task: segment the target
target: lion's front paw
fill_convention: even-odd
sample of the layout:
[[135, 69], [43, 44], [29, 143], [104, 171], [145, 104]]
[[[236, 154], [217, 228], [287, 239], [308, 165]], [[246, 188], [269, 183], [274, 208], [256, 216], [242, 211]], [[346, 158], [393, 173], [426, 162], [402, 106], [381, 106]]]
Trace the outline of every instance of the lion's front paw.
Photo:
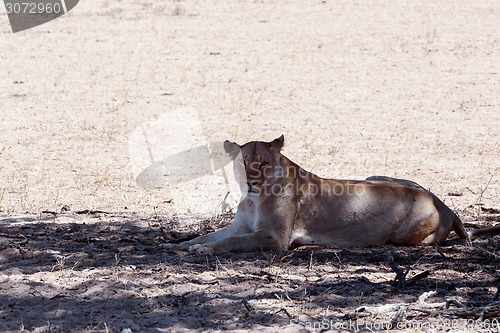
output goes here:
[[214, 250], [214, 249], [208, 246], [201, 244], [196, 244], [189, 247], [189, 252], [193, 254], [203, 255], [208, 254], [213, 254]]

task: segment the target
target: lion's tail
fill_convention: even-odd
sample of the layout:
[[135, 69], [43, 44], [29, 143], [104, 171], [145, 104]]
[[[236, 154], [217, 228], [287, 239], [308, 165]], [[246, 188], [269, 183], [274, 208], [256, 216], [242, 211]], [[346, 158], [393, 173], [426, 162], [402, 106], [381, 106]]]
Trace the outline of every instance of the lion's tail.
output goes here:
[[490, 234], [496, 235], [500, 234], [500, 225], [495, 225], [497, 226], [490, 227], [488, 228], [474, 229], [468, 232], [467, 233], [467, 234], [471, 240], [472, 239], [479, 235]]
[[470, 239], [471, 237], [471, 235], [466, 231], [460, 218], [453, 212], [452, 211], [453, 217], [453, 225], [452, 227], [455, 232], [460, 238], [465, 239]]
[[500, 234], [500, 224], [492, 227], [487, 228], [475, 229], [468, 231], [466, 231], [460, 218], [453, 212], [454, 216], [453, 225], [453, 229], [459, 237], [463, 239], [467, 239], [471, 240], [480, 235], [489, 234], [497, 235]]

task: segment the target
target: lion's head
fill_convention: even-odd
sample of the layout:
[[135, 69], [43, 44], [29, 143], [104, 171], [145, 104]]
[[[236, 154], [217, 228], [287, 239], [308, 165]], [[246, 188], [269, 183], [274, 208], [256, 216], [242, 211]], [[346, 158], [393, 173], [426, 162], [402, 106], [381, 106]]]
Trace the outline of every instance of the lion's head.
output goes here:
[[225, 141], [224, 146], [227, 153], [233, 158], [234, 172], [236, 178], [243, 192], [255, 193], [259, 193], [264, 189], [274, 184], [282, 171], [282, 165], [280, 160], [281, 156], [280, 152], [284, 144], [284, 135], [270, 142], [255, 141], [249, 142], [241, 146], [233, 142]]

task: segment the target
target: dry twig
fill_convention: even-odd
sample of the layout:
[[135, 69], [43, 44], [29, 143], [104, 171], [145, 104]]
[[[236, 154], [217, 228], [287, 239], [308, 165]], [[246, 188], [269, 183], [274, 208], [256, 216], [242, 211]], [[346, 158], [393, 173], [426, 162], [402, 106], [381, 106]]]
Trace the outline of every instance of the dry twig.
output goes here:
[[[432, 317], [441, 316], [451, 317], [470, 318], [478, 319], [482, 320], [490, 318], [497, 318], [500, 314], [500, 302], [494, 301], [487, 305], [479, 307], [468, 307], [463, 303], [457, 300], [449, 299], [445, 302], [431, 303], [427, 303], [426, 299], [435, 294], [435, 291], [430, 291], [422, 294], [415, 303], [405, 303], [387, 304], [379, 306], [361, 306], [356, 309], [354, 315], [358, 316], [377, 315], [398, 310], [398, 313], [393, 317], [393, 321], [401, 320], [403, 314], [407, 311], [411, 311], [412, 310], [422, 312]], [[450, 308], [451, 303], [458, 308]]]
[[408, 274], [409, 270], [409, 265], [405, 273], [394, 261], [394, 258], [392, 253], [388, 255], [388, 263], [392, 270], [396, 273], [396, 277], [397, 285], [398, 289], [404, 289], [406, 286], [406, 275]]
[[423, 310], [427, 311], [431, 309], [446, 307], [446, 302], [436, 303], [425, 303], [426, 299], [435, 294], [435, 291], [430, 291], [424, 293], [418, 298], [416, 302], [410, 303], [405, 303], [387, 304], [380, 306], [364, 306], [358, 307], [354, 312], [359, 313], [367, 312], [373, 315], [376, 315], [400, 309], [401, 308], [405, 308], [405, 310]]

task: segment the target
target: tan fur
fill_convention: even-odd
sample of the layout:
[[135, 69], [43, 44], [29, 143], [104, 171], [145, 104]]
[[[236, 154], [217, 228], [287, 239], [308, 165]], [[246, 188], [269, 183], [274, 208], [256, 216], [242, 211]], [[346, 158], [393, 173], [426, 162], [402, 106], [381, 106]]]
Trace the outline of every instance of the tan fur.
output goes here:
[[324, 179], [306, 171], [280, 153], [284, 140], [282, 136], [271, 142], [254, 141], [241, 146], [226, 140], [225, 149], [234, 159], [234, 170], [243, 192], [243, 197], [239, 205], [233, 224], [220, 230], [177, 245], [170, 245], [171, 249], [188, 249], [195, 252], [217, 252], [285, 249], [294, 244], [300, 245], [313, 244], [337, 247], [366, 246], [386, 244], [409, 245], [430, 245], [444, 242], [452, 229], [462, 238], [469, 238], [458, 216], [433, 194], [412, 181], [383, 177], [371, 177], [363, 181]]

